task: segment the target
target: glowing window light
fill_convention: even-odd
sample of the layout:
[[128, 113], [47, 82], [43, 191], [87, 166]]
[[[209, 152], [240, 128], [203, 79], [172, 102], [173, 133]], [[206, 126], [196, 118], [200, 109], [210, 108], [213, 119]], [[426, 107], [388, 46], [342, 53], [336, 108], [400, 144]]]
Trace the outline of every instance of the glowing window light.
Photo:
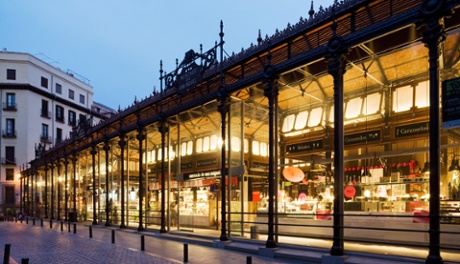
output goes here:
[[187, 155], [191, 155], [193, 152], [193, 141], [188, 141], [187, 144]]
[[157, 159], [156, 158], [156, 150], [153, 150], [150, 152], [151, 154], [152, 163], [155, 163]]
[[198, 138], [197, 140], [196, 147], [196, 152], [199, 153], [203, 152], [203, 140], [202, 138]]
[[322, 120], [323, 110], [321, 107], [319, 107], [311, 110], [310, 117], [308, 122], [308, 126], [311, 127], [317, 126], [320, 124]]
[[410, 110], [413, 105], [413, 87], [409, 86], [405, 86], [397, 89], [393, 92], [393, 111], [396, 112], [400, 112]]
[[354, 98], [348, 101], [348, 102], [346, 105], [346, 109], [345, 118], [349, 119], [350, 118], [355, 118], [359, 116], [361, 112], [362, 104], [363, 101], [362, 98], [358, 97], [359, 98]]
[[244, 153], [248, 153], [249, 151], [249, 143], [248, 139], [245, 138], [244, 141]]
[[210, 139], [207, 135], [207, 137], [204, 137], [203, 142], [203, 152], [206, 152], [210, 150]]
[[175, 156], [175, 153], [174, 148], [175, 147], [171, 146], [169, 148], [169, 158], [170, 160], [174, 160]]
[[187, 142], [182, 142], [181, 145], [181, 150], [180, 152], [181, 156], [186, 156], [187, 154]]
[[162, 149], [160, 148], [158, 148], [158, 160], [161, 161], [162, 157]]
[[218, 140], [216, 135], [212, 135], [210, 139], [210, 150], [214, 150], [217, 149], [218, 144]]
[[283, 132], [287, 132], [292, 130], [294, 125], [295, 119], [295, 115], [293, 114], [286, 116], [283, 122], [282, 131]]
[[268, 147], [267, 143], [263, 142], [261, 142], [260, 145], [260, 155], [266, 157], [268, 154]]
[[417, 106], [419, 108], [427, 107], [430, 105], [429, 100], [430, 100], [429, 91], [429, 85], [428, 81], [425, 81], [418, 84], [415, 89], [415, 106]]
[[259, 142], [254, 140], [252, 143], [252, 154], [255, 155], [259, 155], [260, 153], [260, 149]]
[[364, 105], [363, 114], [365, 115], [379, 113], [381, 109], [381, 94], [379, 93], [368, 94], [364, 101]]
[[239, 152], [241, 151], [241, 145], [240, 138], [238, 137], [233, 136], [231, 140], [231, 145], [232, 151]]
[[298, 112], [295, 122], [294, 129], [297, 130], [303, 129], [306, 125], [306, 123], [308, 119], [309, 112], [307, 111], [303, 111], [299, 113]]

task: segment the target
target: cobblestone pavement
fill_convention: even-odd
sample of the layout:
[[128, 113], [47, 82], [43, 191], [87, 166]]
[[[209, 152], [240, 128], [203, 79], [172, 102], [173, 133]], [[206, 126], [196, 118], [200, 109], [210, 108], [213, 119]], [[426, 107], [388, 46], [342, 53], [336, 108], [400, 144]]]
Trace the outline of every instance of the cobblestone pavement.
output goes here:
[[[53, 228], [50, 228], [49, 222], [45, 221], [43, 227], [38, 220], [34, 226], [29, 219], [29, 224], [17, 222], [0, 222], [0, 237], [1, 245], [0, 259], [3, 259], [5, 244], [10, 244], [10, 263], [21, 263], [22, 259], [28, 258], [30, 263], [70, 263], [74, 264], [83, 263], [184, 263], [184, 243], [159, 238], [152, 235], [144, 235], [145, 250], [141, 251], [141, 234], [133, 230], [121, 231], [100, 225], [91, 227], [92, 239], [89, 235], [89, 227], [78, 223], [75, 234], [72, 226], [62, 225], [62, 232], [60, 222], [53, 222]], [[222, 249], [190, 244], [188, 248], [188, 263], [247, 263], [249, 257], [252, 262], [257, 264], [272, 263], [301, 263], [292, 261], [282, 261], [241, 252], [230, 251]]]

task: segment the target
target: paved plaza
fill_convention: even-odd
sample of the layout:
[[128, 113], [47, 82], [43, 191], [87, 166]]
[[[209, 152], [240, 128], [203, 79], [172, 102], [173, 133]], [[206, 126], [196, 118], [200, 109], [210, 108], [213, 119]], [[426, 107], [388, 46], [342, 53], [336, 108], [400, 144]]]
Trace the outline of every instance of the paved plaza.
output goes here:
[[[64, 223], [62, 231], [59, 222], [53, 222], [52, 230], [46, 220], [42, 228], [40, 221], [36, 221], [35, 226], [30, 219], [28, 222], [0, 222], [0, 239], [2, 248], [0, 253], [1, 259], [4, 259], [4, 250], [5, 244], [10, 244], [10, 263], [19, 263], [28, 258], [30, 263], [70, 263], [74, 264], [85, 263], [184, 263], [184, 243], [148, 235], [144, 235], [144, 251], [141, 251], [141, 234], [133, 230], [122, 231], [104, 227], [103, 224], [92, 227], [92, 238], [89, 237], [89, 227], [78, 223], [75, 235], [72, 224], [69, 232], [68, 225]], [[194, 244], [187, 244], [188, 250], [188, 263], [247, 263], [248, 257], [251, 257], [252, 263], [295, 263], [297, 262], [281, 261], [255, 255]]]
[[[328, 249], [283, 246], [275, 250], [265, 249], [263, 241], [255, 241], [247, 242], [233, 238], [231, 243], [224, 243], [216, 240], [219, 230], [203, 230], [180, 234], [176, 231], [162, 234], [151, 230], [140, 232], [133, 228], [121, 229], [117, 227], [105, 227], [104, 224], [92, 225], [88, 222], [84, 223], [73, 223], [53, 221], [51, 225], [48, 219], [43, 221], [30, 219], [26, 221], [0, 221], [0, 238], [1, 244], [0, 259], [4, 260], [5, 245], [10, 244], [10, 254], [9, 263], [21, 263], [28, 259], [29, 263], [70, 263], [74, 264], [83, 263], [204, 263], [253, 263], [257, 264], [270, 263], [320, 263], [326, 259], [326, 263], [336, 263], [337, 259], [327, 261]], [[405, 258], [383, 254], [379, 255], [354, 253], [349, 252], [343, 263], [377, 263], [381, 264], [412, 263], [425, 263], [423, 255], [418, 255], [414, 250], [414, 258]], [[458, 254], [454, 253], [450, 255], [445, 254], [447, 264], [453, 260], [457, 261]], [[395, 249], [384, 249], [390, 252], [396, 253]]]

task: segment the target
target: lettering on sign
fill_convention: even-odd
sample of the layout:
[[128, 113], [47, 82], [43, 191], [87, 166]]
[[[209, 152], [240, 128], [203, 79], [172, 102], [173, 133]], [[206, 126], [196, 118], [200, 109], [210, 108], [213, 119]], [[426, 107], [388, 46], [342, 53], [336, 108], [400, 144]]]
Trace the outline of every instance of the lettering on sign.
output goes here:
[[368, 142], [379, 141], [381, 138], [381, 134], [380, 130], [374, 130], [376, 131], [371, 131], [360, 133], [355, 134], [347, 135], [344, 136], [344, 145], [348, 145], [364, 143]]
[[419, 123], [401, 126], [395, 127], [395, 137], [397, 138], [411, 136], [422, 134], [425, 134], [429, 132], [429, 122], [422, 122], [424, 123]]
[[295, 144], [289, 145], [286, 146], [286, 152], [291, 153], [295, 152], [308, 151], [316, 150], [324, 148], [323, 147], [323, 141], [321, 140], [315, 140], [317, 141], [312, 141]]

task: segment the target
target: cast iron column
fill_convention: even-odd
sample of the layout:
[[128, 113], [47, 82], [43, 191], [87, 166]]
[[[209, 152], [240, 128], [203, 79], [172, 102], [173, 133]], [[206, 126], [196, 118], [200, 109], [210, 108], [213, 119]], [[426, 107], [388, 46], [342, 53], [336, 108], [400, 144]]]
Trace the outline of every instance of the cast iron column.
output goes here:
[[159, 131], [161, 134], [161, 147], [162, 151], [161, 160], [161, 226], [160, 233], [166, 233], [165, 220], [165, 212], [166, 208], [165, 203], [166, 203], [165, 190], [165, 154], [166, 150], [165, 147], [166, 143], [165, 140], [166, 134], [168, 131], [168, 127], [165, 121], [162, 119], [160, 123]]
[[96, 171], [96, 159], [97, 149], [95, 144], [93, 144], [91, 148], [90, 155], [91, 153], [92, 159], [92, 191], [93, 209], [93, 219], [92, 223], [93, 225], [97, 225], [98, 224], [97, 219], [96, 196]]
[[277, 87], [278, 75], [275, 67], [271, 62], [272, 56], [269, 49], [267, 56], [268, 63], [264, 69], [264, 79], [263, 81], [265, 86], [264, 91], [264, 96], [268, 97], [269, 121], [269, 153], [268, 189], [269, 202], [268, 203], [268, 235], [266, 243], [266, 248], [276, 248], [277, 246], [274, 236], [275, 221], [275, 203], [276, 187], [277, 185], [275, 172], [277, 167], [277, 159], [276, 152], [277, 145], [276, 130], [278, 129], [276, 125], [277, 113], [276, 109], [278, 100], [278, 85]]
[[429, 255], [427, 256], [426, 263], [443, 263], [440, 253], [440, 156], [440, 76], [439, 60], [440, 54], [440, 45], [445, 41], [445, 35], [443, 17], [450, 13], [445, 6], [445, 1], [441, 0], [433, 0], [429, 1], [423, 1], [422, 8], [422, 14], [424, 18], [425, 31], [423, 33], [423, 41], [428, 48], [429, 56], [429, 72], [430, 78], [429, 82], [430, 96], [430, 118], [429, 127], [430, 133], [429, 137], [430, 143], [429, 149], [430, 165], [430, 175], [429, 226]]
[[48, 211], [48, 167], [49, 169], [48, 165], [45, 165], [45, 170], [44, 168], [45, 175], [44, 173], [45, 181], [44, 199], [45, 214], [45, 218], [49, 218]]
[[24, 177], [24, 173], [22, 170], [20, 174], [21, 175], [20, 178], [20, 213], [22, 216], [23, 212], [23, 206], [24, 196], [23, 191]]
[[222, 140], [221, 157], [221, 230], [220, 241], [228, 241], [227, 231], [226, 210], [226, 187], [225, 181], [227, 172], [226, 167], [226, 144], [225, 146], [226, 138], [226, 117], [229, 110], [228, 94], [225, 90], [223, 80], [223, 42], [223, 38], [224, 34], [223, 29], [223, 23], [221, 20], [220, 27], [221, 29], [219, 34], [220, 38], [220, 85], [218, 93], [218, 99], [219, 103], [217, 109], [221, 116], [221, 136]]
[[77, 212], [76, 199], [77, 201], [76, 189], [77, 181], [76, 172], [76, 168], [77, 156], [75, 152], [74, 152], [72, 160], [73, 170], [73, 212], [75, 213]]
[[54, 209], [54, 202], [55, 204], [54, 195], [55, 197], [54, 188], [54, 166], [52, 162], [49, 167], [50, 167], [50, 177], [51, 185], [50, 202], [51, 206], [50, 209], [51, 213], [50, 215], [50, 219], [55, 219], [54, 214], [55, 216]]
[[60, 179], [61, 171], [61, 167], [59, 163], [57, 163], [58, 180], [57, 183], [57, 220], [61, 220], [61, 205], [60, 207], [61, 201], [61, 184]]
[[333, 31], [333, 35], [328, 43], [328, 50], [330, 54], [326, 57], [328, 65], [328, 73], [333, 76], [334, 92], [334, 177], [333, 226], [333, 244], [329, 254], [336, 256], [341, 256], [344, 252], [344, 230], [343, 232], [344, 218], [343, 214], [344, 208], [344, 192], [343, 194], [344, 182], [343, 172], [344, 170], [344, 159], [343, 155], [344, 149], [344, 116], [343, 107], [344, 93], [343, 76], [346, 71], [346, 57], [348, 50], [342, 38], [336, 34], [337, 23], [334, 22], [331, 27]]
[[33, 217], [37, 216], [35, 215], [36, 211], [36, 204], [35, 193], [34, 186], [36, 183], [35, 171], [31, 168], [30, 170], [31, 182], [31, 216]]
[[145, 132], [143, 126], [139, 126], [138, 129], [138, 133], [136, 137], [139, 142], [139, 225], [137, 230], [140, 231], [144, 231], [145, 229], [143, 226], [143, 188], [144, 190], [143, 183], [143, 141], [146, 137]]
[[106, 219], [105, 226], [110, 226], [109, 217], [110, 210], [109, 205], [110, 207], [109, 200], [109, 154], [110, 147], [108, 141], [105, 141], [103, 148], [104, 152], [105, 150], [106, 163], [105, 168], [106, 172], [105, 179], [105, 201], [106, 205], [105, 207]]
[[24, 183], [24, 174], [21, 170], [21, 175], [19, 179], [20, 180], [19, 185], [19, 212], [22, 216], [22, 202], [24, 199], [22, 191], [23, 192], [22, 186]]
[[121, 221], [120, 228], [126, 228], [125, 221], [125, 187], [124, 166], [124, 149], [126, 145], [125, 135], [121, 133], [120, 138], [118, 144], [120, 148], [120, 159], [121, 159], [120, 163], [120, 167], [121, 187]]
[[69, 162], [67, 158], [67, 156], [64, 161], [64, 171], [65, 169], [64, 176], [64, 215], [64, 221], [67, 221], [68, 219], [68, 196], [69, 198], [68, 191], [68, 168]]

